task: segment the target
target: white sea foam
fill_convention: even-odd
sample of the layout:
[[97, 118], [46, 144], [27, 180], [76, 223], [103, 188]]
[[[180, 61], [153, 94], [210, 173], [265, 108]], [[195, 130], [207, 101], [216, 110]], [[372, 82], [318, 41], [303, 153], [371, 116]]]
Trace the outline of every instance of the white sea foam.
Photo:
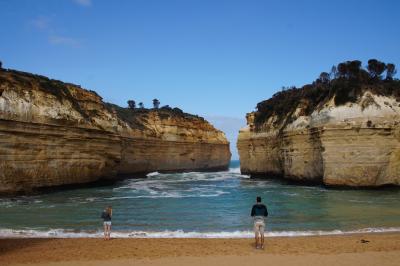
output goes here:
[[158, 193], [159, 194], [146, 195], [142, 195], [122, 196], [118, 196], [106, 198], [104, 199], [108, 200], [113, 200], [130, 199], [151, 198], [151, 199], [162, 198], [185, 198], [206, 197], [217, 197], [223, 194], [229, 194], [229, 192], [227, 192], [220, 190], [208, 190], [210, 191], [202, 190], [204, 191], [199, 190], [198, 192], [192, 193], [188, 192], [186, 195], [184, 192], [172, 191], [166, 192], [166, 191]]
[[[242, 175], [240, 171], [240, 167], [234, 167], [236, 168], [231, 168], [227, 171], [215, 172], [211, 173], [205, 172], [194, 172], [172, 173], [168, 173], [162, 174], [158, 172], [153, 172], [146, 175], [148, 178], [152, 178], [151, 180], [155, 179], [159, 182], [174, 182], [179, 183], [183, 182], [202, 181], [221, 181], [226, 179], [245, 178], [249, 178], [249, 175]], [[150, 179], [145, 179], [148, 180]]]
[[[149, 173], [145, 179], [135, 179], [127, 180], [118, 187], [113, 189], [114, 191], [121, 192], [126, 192], [131, 194], [107, 198], [111, 200], [122, 199], [153, 198], [177, 198], [200, 197], [217, 197], [224, 194], [228, 194], [229, 192], [222, 190], [215, 190], [216, 186], [211, 186], [207, 183], [208, 187], [203, 186], [205, 182], [223, 182], [226, 180], [233, 180], [243, 178], [248, 178], [248, 176], [240, 175], [240, 168], [232, 168], [228, 171], [216, 172], [211, 173], [203, 172], [168, 173], [162, 174], [157, 172]], [[227, 188], [236, 186], [235, 184], [225, 183], [220, 188]], [[192, 183], [190, 190], [185, 190], [185, 183]]]
[[99, 199], [96, 197], [89, 197], [85, 199], [87, 200], [85, 201], [89, 202], [93, 202]]
[[229, 172], [232, 173], [234, 173], [241, 174], [240, 167], [236, 167], [234, 168], [229, 168]]
[[152, 172], [150, 173], [149, 173], [145, 176], [150, 177], [160, 175], [160, 173], [158, 172]]
[[[253, 238], [253, 232], [249, 231], [217, 232], [194, 232], [196, 231], [186, 232], [182, 230], [172, 231], [165, 230], [167, 231], [152, 232], [140, 231], [112, 231], [112, 237], [119, 238]], [[84, 238], [99, 238], [103, 237], [103, 231], [84, 231], [76, 232], [78, 231], [60, 229], [42, 230], [27, 229], [23, 230], [9, 229], [0, 229], [0, 238]], [[363, 233], [373, 233], [396, 232], [400, 232], [400, 227], [392, 227], [390, 228], [366, 228], [357, 230], [343, 231], [339, 230], [325, 231], [274, 231], [266, 232], [266, 237], [285, 237], [331, 235], [341, 235]]]
[[297, 193], [286, 192], [282, 192], [282, 195], [293, 197], [300, 195]]

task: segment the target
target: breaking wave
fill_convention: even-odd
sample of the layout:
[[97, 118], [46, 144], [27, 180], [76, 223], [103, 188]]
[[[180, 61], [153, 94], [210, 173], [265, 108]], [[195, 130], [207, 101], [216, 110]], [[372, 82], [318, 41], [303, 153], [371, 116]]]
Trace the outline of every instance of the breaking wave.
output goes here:
[[[129, 199], [148, 198], [179, 198], [202, 197], [217, 197], [224, 194], [228, 194], [231, 192], [224, 191], [223, 188], [229, 186], [219, 184], [220, 189], [216, 189], [216, 185], [212, 186], [213, 182], [222, 182], [230, 180], [237, 180], [249, 178], [248, 176], [240, 174], [240, 167], [234, 167], [226, 171], [207, 173], [209, 172], [195, 172], [173, 173], [164, 173], [154, 172], [147, 174], [147, 178], [127, 180], [113, 190], [117, 192], [129, 192], [129, 195], [118, 196], [105, 198], [109, 200]], [[185, 189], [183, 186], [190, 183], [190, 188]]]
[[[172, 231], [165, 230], [165, 231], [156, 232], [136, 231], [112, 231], [112, 237], [117, 238], [227, 238], [250, 238], [254, 237], [253, 232], [249, 231], [219, 232], [195, 232], [197, 231], [186, 232], [182, 230]], [[60, 229], [53, 229], [45, 231], [30, 229], [19, 230], [13, 229], [0, 229], [0, 238], [99, 238], [103, 237], [103, 231], [79, 231]], [[357, 230], [343, 231], [339, 230], [325, 231], [274, 231], [266, 232], [266, 237], [287, 237], [310, 236], [341, 235], [363, 233], [379, 233], [400, 232], [400, 227], [392, 227], [390, 228], [366, 228]]]

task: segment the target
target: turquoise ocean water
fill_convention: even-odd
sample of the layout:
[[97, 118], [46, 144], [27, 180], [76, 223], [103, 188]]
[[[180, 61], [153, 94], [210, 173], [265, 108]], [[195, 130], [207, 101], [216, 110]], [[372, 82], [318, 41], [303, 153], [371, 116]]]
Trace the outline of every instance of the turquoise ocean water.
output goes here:
[[268, 207], [270, 215], [267, 221], [268, 236], [285, 236], [379, 231], [400, 231], [400, 189], [364, 190], [328, 189], [320, 186], [305, 186], [289, 184], [282, 181], [253, 179], [240, 174], [238, 161], [232, 161], [229, 171], [204, 173], [195, 172], [168, 174], [150, 173], [147, 178], [128, 179], [109, 186], [96, 187], [68, 190], [33, 196], [8, 198], [0, 198], [0, 237], [101, 237], [102, 223], [100, 218], [101, 212], [106, 205], [113, 205], [113, 235], [117, 237], [252, 237], [252, 221], [249, 215], [256, 196], [260, 195]]

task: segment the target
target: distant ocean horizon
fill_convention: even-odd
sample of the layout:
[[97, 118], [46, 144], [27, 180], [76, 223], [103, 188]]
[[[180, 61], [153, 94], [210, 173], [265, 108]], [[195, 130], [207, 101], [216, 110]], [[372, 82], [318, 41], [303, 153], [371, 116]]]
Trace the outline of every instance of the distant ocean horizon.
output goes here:
[[185, 237], [202, 238], [242, 238], [253, 237], [250, 210], [255, 201], [256, 196], [261, 196], [268, 209], [270, 215], [267, 219], [267, 236], [296, 236], [342, 234], [362, 232], [400, 232], [400, 190], [396, 188], [390, 189], [331, 189], [319, 186], [294, 185], [277, 179], [251, 179], [245, 175], [240, 175], [240, 162], [236, 160], [231, 162], [229, 170], [220, 172], [150, 173], [147, 178], [132, 178], [107, 186], [73, 189], [37, 195], [5, 198], [0, 198], [0, 238], [19, 237], [102, 237], [102, 222], [100, 216], [103, 208], [111, 204], [113, 208], [112, 237], [139, 238], [145, 237], [160, 238], [166, 237], [177, 238]]

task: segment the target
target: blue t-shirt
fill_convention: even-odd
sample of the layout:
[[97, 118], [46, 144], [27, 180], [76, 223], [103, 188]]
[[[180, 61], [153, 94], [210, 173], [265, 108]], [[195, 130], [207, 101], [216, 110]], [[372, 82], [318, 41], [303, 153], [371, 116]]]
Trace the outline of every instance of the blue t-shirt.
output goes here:
[[254, 205], [253, 206], [251, 212], [251, 216], [267, 217], [268, 215], [267, 207], [264, 204], [258, 203]]

